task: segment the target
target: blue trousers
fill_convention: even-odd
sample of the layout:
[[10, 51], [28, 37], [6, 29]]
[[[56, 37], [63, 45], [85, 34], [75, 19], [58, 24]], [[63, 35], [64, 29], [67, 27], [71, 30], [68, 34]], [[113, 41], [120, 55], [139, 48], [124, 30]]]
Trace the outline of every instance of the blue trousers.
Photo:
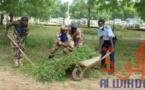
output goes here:
[[[106, 41], [105, 40], [102, 46], [102, 52], [101, 50], [102, 58], [106, 53], [108, 51], [103, 50], [104, 47], [108, 49], [110, 47], [112, 47], [111, 44], [110, 40]], [[114, 68], [115, 66], [115, 53], [113, 51], [110, 55], [110, 60], [114, 63], [112, 68], [112, 66], [110, 64], [110, 69], [113, 70], [112, 73], [114, 70], [113, 66]], [[105, 62], [105, 59], [104, 58], [101, 62], [101, 66], [102, 68]], [[116, 40], [113, 40], [114, 47], [115, 49], [116, 41]], [[106, 68], [106, 65], [105, 66]]]

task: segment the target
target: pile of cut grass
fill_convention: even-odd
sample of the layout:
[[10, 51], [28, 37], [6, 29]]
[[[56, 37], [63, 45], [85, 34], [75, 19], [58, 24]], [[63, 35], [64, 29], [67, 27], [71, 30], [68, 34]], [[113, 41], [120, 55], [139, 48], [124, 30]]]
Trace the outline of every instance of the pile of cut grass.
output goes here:
[[80, 61], [89, 59], [99, 55], [99, 53], [97, 53], [94, 51], [90, 49], [88, 48], [90, 47], [84, 46], [80, 48], [79, 48], [74, 52], [72, 52], [65, 56], [58, 59], [53, 59], [41, 62], [37, 65], [39, 67], [34, 68], [32, 72], [33, 76], [34, 74], [38, 80], [41, 81], [45, 82], [46, 81], [50, 82], [57, 81], [61, 81], [65, 80], [67, 76], [67, 72], [66, 71], [71, 68], [73, 67], [71, 66], [77, 66], [77, 62]]

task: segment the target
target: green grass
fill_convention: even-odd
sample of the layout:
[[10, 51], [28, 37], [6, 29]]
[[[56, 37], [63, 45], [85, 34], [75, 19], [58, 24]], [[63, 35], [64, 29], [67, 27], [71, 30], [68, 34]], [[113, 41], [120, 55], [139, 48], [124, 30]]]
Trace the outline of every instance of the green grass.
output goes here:
[[[44, 26], [34, 25], [30, 25], [29, 27], [30, 29], [29, 34], [26, 40], [26, 50], [25, 52], [28, 56], [34, 63], [36, 66], [37, 64], [37, 68], [32, 68], [31, 64], [26, 60], [24, 60], [24, 66], [19, 68], [15, 68], [13, 65], [13, 54], [9, 44], [11, 42], [10, 41], [4, 34], [0, 34], [0, 50], [1, 48], [0, 55], [0, 63], [1, 61], [0, 67], [4, 67], [9, 66], [9, 67], [14, 69], [16, 73], [17, 72], [20, 73], [27, 74], [35, 78], [39, 81], [49, 81], [47, 82], [54, 81], [64, 81], [67, 77], [68, 76], [62, 77], [57, 76], [57, 74], [52, 72], [49, 72], [51, 67], [53, 67], [52, 70], [54, 69], [53, 65], [50, 65], [53, 60], [55, 61], [54, 62], [60, 59], [62, 60], [65, 59], [65, 56], [63, 56], [62, 49], [58, 50], [54, 59], [53, 59], [48, 60], [47, 58], [54, 43], [55, 43], [56, 35], [59, 31], [59, 27], [55, 27], [47, 26], [49, 27]], [[135, 52], [136, 54], [136, 49], [138, 49], [141, 44], [141, 42], [136, 42], [121, 40], [124, 38], [138, 38], [142, 36], [144, 32], [137, 31], [115, 30], [115, 34], [117, 35], [118, 39], [116, 45], [116, 50], [115, 48], [116, 56], [115, 64], [116, 66], [116, 71], [119, 70], [124, 70], [124, 65], [125, 67], [126, 62], [130, 61], [134, 67], [136, 66], [135, 61], [136, 63], [136, 57]], [[96, 28], [90, 29], [86, 28], [82, 28], [85, 38], [84, 44], [87, 45], [92, 52], [98, 51], [99, 45], [99, 39], [97, 36], [97, 30]], [[90, 69], [85, 73], [85, 77], [89, 78], [90, 77], [100, 78], [103, 76], [107, 75], [106, 73], [101, 70], [100, 67], [100, 63], [94, 66], [100, 69], [98, 69]], [[13, 31], [13, 28], [11, 28], [9, 33], [12, 35]], [[1, 28], [0, 33], [4, 33], [4, 29], [2, 29]], [[45, 76], [43, 79], [38, 76], [38, 75]], [[70, 76], [70, 74], [72, 72], [68, 72]], [[53, 77], [48, 77], [51, 76]]]

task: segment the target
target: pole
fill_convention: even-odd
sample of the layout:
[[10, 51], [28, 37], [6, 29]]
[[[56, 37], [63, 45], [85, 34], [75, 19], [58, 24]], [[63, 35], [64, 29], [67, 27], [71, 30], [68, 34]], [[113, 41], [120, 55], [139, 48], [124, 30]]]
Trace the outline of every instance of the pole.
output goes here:
[[68, 17], [67, 21], [67, 25], [69, 25], [69, 17], [70, 19], [69, 11], [69, 7], [70, 9], [69, 5], [69, 1], [68, 3], [68, 14], [66, 15], [68, 15], [67, 19]]

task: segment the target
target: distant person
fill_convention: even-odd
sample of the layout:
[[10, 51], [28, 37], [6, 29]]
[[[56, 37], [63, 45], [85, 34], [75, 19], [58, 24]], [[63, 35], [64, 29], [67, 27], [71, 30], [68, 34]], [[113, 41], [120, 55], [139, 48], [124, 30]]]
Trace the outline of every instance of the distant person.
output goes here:
[[[15, 21], [11, 23], [6, 26], [6, 30], [5, 34], [8, 35], [8, 29], [12, 26], [14, 26], [15, 27], [13, 35], [13, 39], [22, 50], [24, 51], [24, 43], [26, 38], [28, 34], [28, 18], [26, 17], [22, 17], [21, 20], [17, 21]], [[14, 52], [14, 60], [15, 66], [21, 66], [24, 64], [22, 62], [23, 56], [21, 52], [19, 50], [15, 45], [15, 44], [11, 42], [11, 46]]]
[[[105, 25], [105, 21], [102, 19], [101, 18], [98, 22], [99, 28], [98, 33], [100, 44], [100, 51], [102, 55], [102, 58], [104, 56], [109, 48], [112, 48], [113, 51], [115, 48], [116, 41], [116, 37], [111, 28], [110, 27]], [[114, 64], [115, 66], [115, 57], [114, 54], [115, 56], [114, 52], [114, 50], [110, 55], [110, 59]], [[114, 73], [114, 67], [116, 67], [112, 65], [111, 67], [110, 65], [110, 68], [112, 71], [108, 73], [109, 75]], [[102, 68], [105, 63], [105, 60], [106, 59], [102, 60], [101, 65], [102, 63]], [[105, 66], [106, 68], [106, 65]]]
[[79, 47], [83, 46], [83, 41], [84, 39], [82, 31], [79, 27], [78, 29], [78, 24], [75, 22], [71, 22], [71, 23], [70, 27], [71, 26], [70, 30], [70, 34], [72, 37], [75, 43], [75, 47]]
[[10, 22], [10, 18], [11, 17], [7, 16], [6, 20], [6, 24], [7, 26]]
[[53, 58], [55, 53], [61, 45], [64, 49], [64, 52], [63, 50], [64, 54], [67, 54], [69, 50], [68, 47], [70, 47], [73, 51], [74, 49], [74, 42], [72, 38], [68, 32], [68, 28], [69, 29], [66, 25], [62, 25], [60, 29], [60, 33], [57, 34], [57, 38], [52, 50], [49, 56], [49, 58]]
[[3, 26], [4, 14], [1, 14], [0, 24]]

